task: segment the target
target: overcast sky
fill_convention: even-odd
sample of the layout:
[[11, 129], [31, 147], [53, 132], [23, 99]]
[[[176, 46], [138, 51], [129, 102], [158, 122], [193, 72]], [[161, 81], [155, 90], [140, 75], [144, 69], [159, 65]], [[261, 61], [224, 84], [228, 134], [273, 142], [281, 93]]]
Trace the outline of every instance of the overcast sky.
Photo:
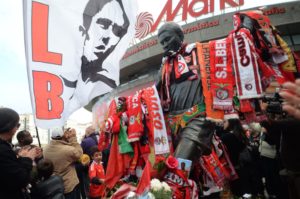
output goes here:
[[[0, 96], [0, 106], [10, 107], [21, 113], [32, 113], [29, 92], [26, 68], [24, 48], [22, 6], [22, 0], [9, 0], [7, 1], [1, 0], [0, 13], [0, 23], [1, 27], [0, 36], [0, 88], [1, 95]], [[139, 12], [146, 11], [150, 12], [155, 20], [166, 2], [166, 0], [137, 0], [139, 4]], [[247, 6], [260, 5], [273, 3], [293, 1], [294, 0], [244, 0]], [[173, 7], [177, 5], [178, 0], [173, 0]]]

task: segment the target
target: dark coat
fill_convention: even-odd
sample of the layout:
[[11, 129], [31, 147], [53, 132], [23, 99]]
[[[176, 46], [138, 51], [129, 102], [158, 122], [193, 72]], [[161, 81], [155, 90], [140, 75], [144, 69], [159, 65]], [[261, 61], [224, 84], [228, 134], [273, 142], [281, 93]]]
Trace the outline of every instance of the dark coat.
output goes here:
[[0, 139], [0, 199], [16, 199], [23, 198], [22, 189], [28, 184], [30, 180], [30, 176], [32, 168], [32, 160], [29, 158], [18, 158], [12, 148], [9, 143]]
[[84, 154], [88, 154], [91, 158], [91, 147], [99, 145], [98, 144], [98, 139], [97, 135], [98, 135], [97, 133], [93, 133], [87, 137], [84, 138], [81, 143], [81, 148], [82, 146], [83, 152]]
[[271, 120], [269, 129], [267, 129], [267, 131], [271, 138], [273, 138], [275, 144], [276, 143], [276, 139], [279, 140], [280, 138], [280, 154], [283, 165], [285, 168], [291, 171], [299, 173], [300, 171], [300, 143], [299, 145], [300, 135], [299, 131], [300, 127], [300, 121], [292, 118], [288, 118], [277, 121], [272, 121]]
[[32, 199], [64, 199], [64, 186], [63, 182], [62, 177], [55, 175], [53, 175], [48, 179], [41, 182], [37, 183], [36, 187], [33, 189], [32, 194]]

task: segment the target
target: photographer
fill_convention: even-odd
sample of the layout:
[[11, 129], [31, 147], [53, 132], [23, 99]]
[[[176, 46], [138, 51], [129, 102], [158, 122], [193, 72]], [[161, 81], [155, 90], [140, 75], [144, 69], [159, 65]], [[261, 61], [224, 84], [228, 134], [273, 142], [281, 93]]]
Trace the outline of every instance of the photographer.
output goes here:
[[270, 137], [280, 137], [280, 155], [282, 163], [285, 169], [280, 171], [280, 175], [286, 180], [288, 185], [290, 198], [300, 198], [300, 142], [299, 144], [300, 136], [299, 132], [300, 126], [300, 87], [300, 80], [297, 80], [296, 83], [290, 83], [290, 82], [283, 84], [284, 90], [279, 93], [283, 99], [282, 106], [282, 110], [287, 112], [289, 114], [282, 117], [283, 113], [275, 116], [275, 119], [271, 119], [268, 121], [269, 125], [269, 129], [266, 131], [270, 133]]

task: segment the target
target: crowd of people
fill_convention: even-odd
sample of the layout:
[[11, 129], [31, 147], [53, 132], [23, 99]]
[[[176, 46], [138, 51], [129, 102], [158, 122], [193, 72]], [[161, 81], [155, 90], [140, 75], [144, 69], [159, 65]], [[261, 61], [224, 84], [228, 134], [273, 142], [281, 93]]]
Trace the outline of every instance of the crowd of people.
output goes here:
[[[75, 129], [69, 128], [65, 130], [61, 128], [54, 128], [51, 132], [51, 140], [49, 144], [42, 148], [32, 144], [33, 139], [30, 133], [26, 130], [22, 130], [17, 132], [20, 126], [18, 113], [11, 109], [7, 108], [1, 108], [0, 111], [1, 124], [0, 129], [0, 157], [1, 161], [0, 172], [0, 198], [7, 199], [29, 198], [36, 199], [62, 199], [99, 198], [103, 195], [104, 187], [103, 185], [105, 176], [102, 164], [102, 153], [98, 148], [98, 135], [93, 127], [88, 127], [80, 145], [77, 140]], [[16, 134], [18, 144], [12, 145], [12, 137]]]
[[[75, 129], [68, 128], [64, 131], [60, 128], [53, 129], [51, 133], [51, 142], [42, 149], [32, 144], [32, 138], [30, 132], [23, 130], [16, 134], [18, 142], [15, 146], [11, 144], [12, 138], [19, 129], [19, 116], [14, 110], [7, 108], [0, 108], [1, 119], [0, 134], [0, 179], [0, 198], [34, 198], [39, 199], [46, 198], [65, 199], [89, 198], [94, 199], [103, 197], [105, 186], [105, 170], [103, 166], [103, 152], [98, 149], [98, 141], [99, 135], [93, 127], [88, 127], [80, 145], [77, 141]], [[239, 177], [238, 179], [229, 182], [229, 188], [233, 195], [241, 197], [266, 198], [288, 198], [289, 193], [292, 198], [299, 198], [299, 155], [295, 154], [299, 149], [297, 129], [299, 125], [298, 107], [293, 110], [290, 114], [297, 118], [281, 121], [268, 121], [243, 125], [239, 119], [230, 119], [223, 121], [222, 128], [218, 128], [217, 134], [227, 148], [230, 159]], [[299, 79], [295, 84], [288, 83], [282, 96], [286, 99], [285, 107], [300, 103], [300, 93], [295, 85], [299, 84]], [[219, 198], [221, 193], [215, 193], [207, 198]], [[245, 153], [246, 148], [249, 154]]]

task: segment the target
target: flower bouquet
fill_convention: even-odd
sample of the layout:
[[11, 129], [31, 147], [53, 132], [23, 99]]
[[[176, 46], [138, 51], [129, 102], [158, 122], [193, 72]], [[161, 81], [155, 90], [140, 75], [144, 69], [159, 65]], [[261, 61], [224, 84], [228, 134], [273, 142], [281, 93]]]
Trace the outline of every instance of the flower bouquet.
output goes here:
[[156, 199], [168, 199], [172, 198], [172, 191], [170, 187], [167, 183], [159, 181], [159, 180], [154, 178], [154, 179], [151, 180], [150, 187], [150, 191]]

